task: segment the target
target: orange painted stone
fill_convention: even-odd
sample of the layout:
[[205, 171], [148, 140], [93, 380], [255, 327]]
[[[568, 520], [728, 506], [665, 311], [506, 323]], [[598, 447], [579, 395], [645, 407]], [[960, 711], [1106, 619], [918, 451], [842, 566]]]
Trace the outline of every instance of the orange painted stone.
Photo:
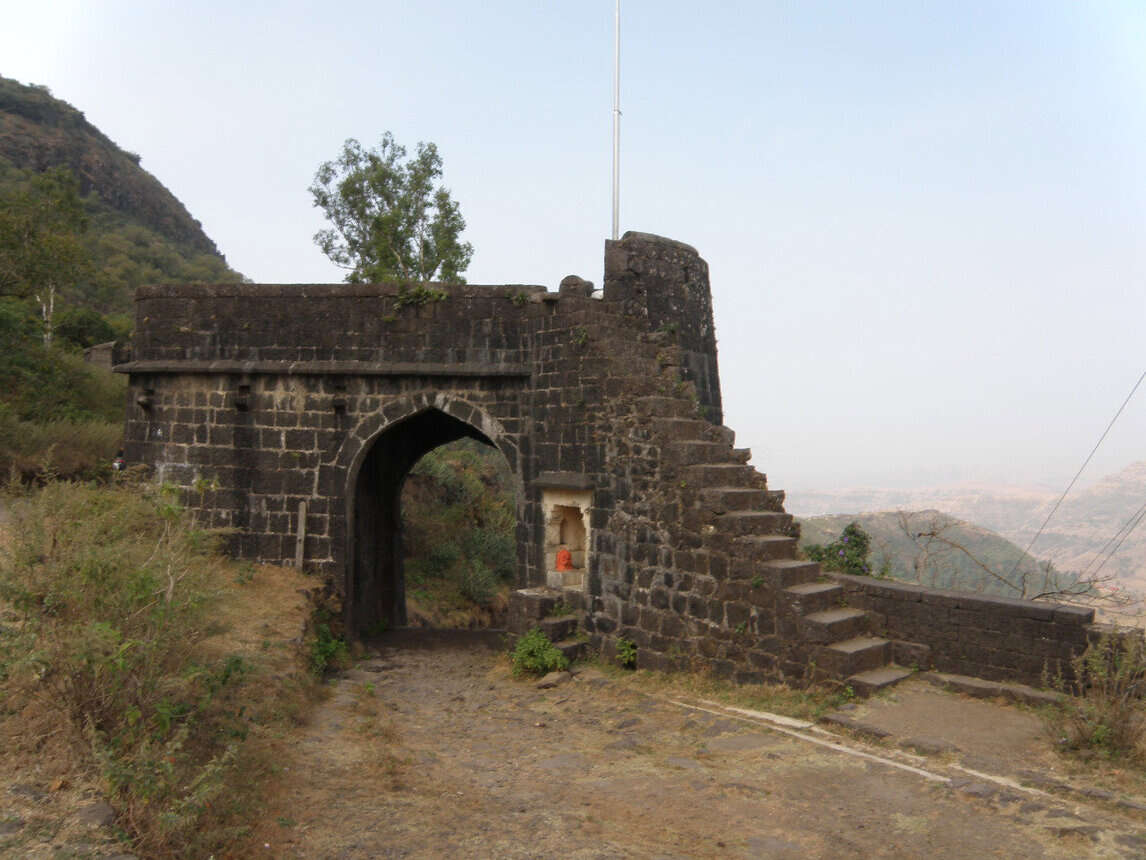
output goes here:
[[558, 571], [566, 571], [573, 570], [572, 555], [570, 551], [565, 548], [561, 548], [556, 552], [555, 569]]

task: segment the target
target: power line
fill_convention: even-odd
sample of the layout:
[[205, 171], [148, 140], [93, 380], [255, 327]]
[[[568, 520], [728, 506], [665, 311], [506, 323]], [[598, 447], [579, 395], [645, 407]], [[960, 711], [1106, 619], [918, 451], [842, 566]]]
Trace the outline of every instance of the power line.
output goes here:
[[[1080, 468], [1057, 501], [1052, 509], [1024, 551], [1024, 556], [1030, 553], [1031, 549], [1079, 478], [1139, 387], [1146, 377], [1146, 371], [1144, 371], [1135, 384], [1109, 423], [1101, 436]], [[1023, 557], [1020, 556], [1008, 575], [1008, 580], [1016, 572]]]
[[[1093, 577], [1097, 577], [1101, 570], [1110, 559], [1115, 555], [1122, 544], [1146, 517], [1146, 503], [1144, 503], [1107, 543], [1087, 567], [1081, 576], [1086, 576], [1092, 564], [1105, 553], [1105, 556], [1093, 573]], [[1106, 553], [1106, 548], [1117, 538], [1117, 543]]]
[[1146, 502], [1143, 506], [1133, 513], [1130, 517], [1104, 544], [1097, 552], [1080, 575], [1085, 576], [1089, 573], [1091, 568], [1097, 560], [1107, 553], [1109, 547], [1122, 535], [1123, 531], [1129, 528], [1132, 530], [1135, 526], [1132, 525], [1146, 509]]

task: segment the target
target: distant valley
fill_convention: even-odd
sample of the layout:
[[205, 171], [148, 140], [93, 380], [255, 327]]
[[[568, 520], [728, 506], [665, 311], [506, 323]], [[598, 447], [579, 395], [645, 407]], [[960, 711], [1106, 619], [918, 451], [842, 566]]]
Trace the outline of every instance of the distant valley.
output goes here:
[[[787, 509], [800, 518], [882, 512], [934, 510], [997, 533], [1024, 549], [1058, 499], [1058, 493], [1045, 490], [982, 486], [960, 486], [914, 490], [848, 489], [829, 491], [801, 491], [788, 494]], [[1104, 546], [1146, 502], [1146, 461], [1131, 464], [1115, 474], [1108, 475], [1086, 489], [1074, 490], [1064, 501], [1031, 551], [1035, 557], [1052, 561], [1059, 570], [1072, 571], [1093, 570]], [[1146, 524], [1133, 531], [1102, 570], [1102, 576], [1112, 572], [1121, 583], [1136, 590], [1146, 590]]]

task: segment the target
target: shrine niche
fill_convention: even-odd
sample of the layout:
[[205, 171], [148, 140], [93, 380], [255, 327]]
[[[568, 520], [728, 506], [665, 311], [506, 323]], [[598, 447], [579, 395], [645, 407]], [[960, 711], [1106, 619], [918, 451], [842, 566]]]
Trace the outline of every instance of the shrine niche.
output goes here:
[[589, 510], [592, 499], [591, 491], [547, 489], [542, 491], [542, 504], [545, 520], [543, 556], [546, 562], [547, 582], [549, 587], [583, 589], [586, 581], [587, 551], [589, 544]]

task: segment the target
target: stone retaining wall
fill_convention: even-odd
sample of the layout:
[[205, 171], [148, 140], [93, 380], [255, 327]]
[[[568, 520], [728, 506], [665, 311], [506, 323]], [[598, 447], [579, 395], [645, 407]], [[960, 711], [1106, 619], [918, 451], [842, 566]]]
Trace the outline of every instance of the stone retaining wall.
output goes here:
[[844, 587], [848, 604], [871, 612], [876, 629], [889, 638], [929, 646], [931, 667], [943, 671], [993, 680], [1010, 680], [1042, 687], [1045, 672], [1053, 673], [1086, 648], [1095, 610], [1038, 601], [1018, 600], [923, 587], [905, 583], [833, 573], [832, 577]]

